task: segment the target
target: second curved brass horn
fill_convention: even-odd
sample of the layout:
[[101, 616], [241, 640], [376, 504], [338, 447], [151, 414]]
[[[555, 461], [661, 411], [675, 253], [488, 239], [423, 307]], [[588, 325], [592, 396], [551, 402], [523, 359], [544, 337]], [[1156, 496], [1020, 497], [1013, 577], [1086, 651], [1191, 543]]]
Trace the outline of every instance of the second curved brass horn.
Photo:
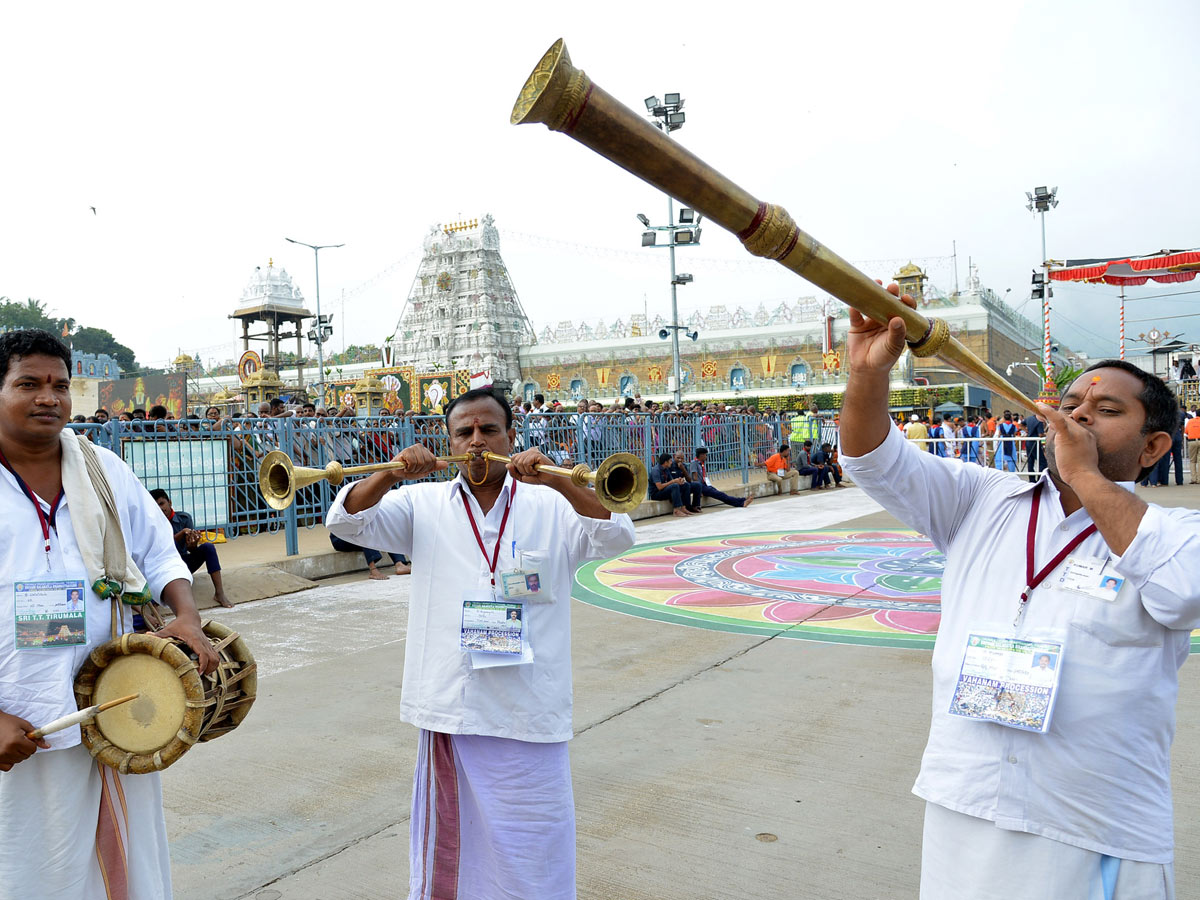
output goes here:
[[[369, 465], [346, 467], [334, 460], [322, 468], [296, 467], [284, 451], [274, 450], [266, 454], [259, 467], [259, 484], [261, 493], [269, 506], [278, 510], [286, 509], [294, 502], [296, 491], [323, 479], [337, 487], [349, 476], [406, 468], [404, 462], [399, 460]], [[594, 484], [599, 502], [612, 512], [630, 512], [647, 496], [648, 476], [644, 465], [638, 457], [627, 453], [618, 453], [606, 458], [594, 472], [582, 464], [570, 469], [558, 466], [540, 465], [537, 471], [571, 478], [579, 486]], [[447, 462], [463, 462], [476, 458], [474, 454], [436, 457]], [[507, 464], [512, 458], [485, 451], [483, 459]]]
[[[605, 458], [594, 472], [581, 463], [570, 469], [558, 466], [538, 465], [537, 472], [570, 477], [574, 483], [580, 486], [594, 485], [598, 501], [611, 512], [629, 513], [647, 498], [648, 476], [645, 466], [641, 459], [630, 453], [618, 452]], [[486, 460], [508, 463], [512, 458], [485, 451], [481, 456]]]

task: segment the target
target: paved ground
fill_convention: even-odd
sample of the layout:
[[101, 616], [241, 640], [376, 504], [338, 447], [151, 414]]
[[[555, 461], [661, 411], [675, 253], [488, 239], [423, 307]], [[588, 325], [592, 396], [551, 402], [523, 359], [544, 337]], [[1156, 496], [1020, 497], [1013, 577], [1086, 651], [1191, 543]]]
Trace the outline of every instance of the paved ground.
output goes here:
[[[624, 616], [575, 602], [576, 735], [572, 748], [579, 836], [579, 896], [598, 900], [916, 897], [921, 805], [909, 792], [926, 736], [930, 690], [927, 652], [803, 642], [702, 630]], [[368, 582], [359, 577], [213, 614], [247, 636], [262, 668], [257, 707], [239, 731], [195, 750], [163, 776], [178, 899], [345, 900], [404, 896], [407, 879], [407, 821], [416, 731], [397, 721], [407, 613], [408, 579]], [[639, 542], [778, 528], [893, 527], [896, 523], [855, 488], [757, 503], [749, 509], [711, 512], [695, 519], [640, 522]], [[1183, 669], [1174, 764], [1179, 898], [1195, 897], [1200, 869], [1200, 686], [1193, 664]], [[1200, 485], [1144, 491], [1153, 502], [1200, 507]]]

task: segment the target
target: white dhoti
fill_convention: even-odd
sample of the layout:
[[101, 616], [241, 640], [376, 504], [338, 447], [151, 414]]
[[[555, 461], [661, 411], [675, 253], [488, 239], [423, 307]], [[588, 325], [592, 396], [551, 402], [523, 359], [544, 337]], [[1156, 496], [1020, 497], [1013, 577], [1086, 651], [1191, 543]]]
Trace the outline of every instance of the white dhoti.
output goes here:
[[924, 822], [920, 900], [1073, 900], [1175, 900], [1173, 866], [1119, 859], [1025, 832], [1002, 829], [987, 820], [955, 812], [933, 803], [927, 803]]
[[[108, 896], [97, 856], [97, 827], [103, 778], [97, 764], [81, 744], [67, 749], [38, 752], [0, 776], [0, 896], [37, 898], [41, 900], [104, 900]], [[160, 776], [156, 774], [121, 776], [117, 803], [123, 799], [128, 816], [127, 851], [129, 900], [168, 900], [172, 897], [169, 853], [162, 804]]]
[[410, 836], [410, 900], [572, 900], [576, 897], [575, 818], [567, 742], [534, 743], [488, 736], [446, 734], [421, 730], [414, 782]]

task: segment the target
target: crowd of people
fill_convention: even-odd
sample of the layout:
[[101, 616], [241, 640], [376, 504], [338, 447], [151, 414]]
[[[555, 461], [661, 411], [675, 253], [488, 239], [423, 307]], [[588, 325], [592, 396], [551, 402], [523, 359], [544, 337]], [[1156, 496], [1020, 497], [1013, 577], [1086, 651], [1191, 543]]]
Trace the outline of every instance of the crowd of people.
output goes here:
[[[796, 437], [803, 422], [803, 433], [818, 439], [814, 457], [832, 456], [831, 442], [836, 442], [836, 420], [820, 417], [815, 409], [798, 413], [713, 403], [661, 403], [636, 396], [605, 404], [585, 398], [567, 405], [539, 394], [528, 400], [514, 399], [509, 405], [516, 433], [515, 450], [537, 449], [561, 467], [583, 463], [594, 469], [612, 453], [627, 452], [652, 462], [664, 453], [679, 458], [683, 476], [708, 496], [715, 496], [711, 478], [722, 473], [764, 467], [782, 442]], [[348, 467], [389, 461], [404, 446], [416, 440], [438, 455], [447, 453], [448, 439], [443, 416], [383, 409], [376, 415], [359, 417], [353, 407], [344, 406], [332, 412], [311, 402], [289, 403], [278, 397], [249, 411], [227, 413], [215, 405], [173, 420], [162, 405], [121, 414], [114, 423], [104, 408], [72, 420], [73, 427], [97, 444], [120, 452], [119, 441], [166, 441], [211, 438], [230, 442], [226, 483], [229, 507], [226, 517], [233, 534], [279, 525], [280, 514], [266, 506], [259, 492], [257, 474], [260, 461], [270, 450], [284, 450], [297, 466], [322, 467], [335, 460]], [[334, 493], [321, 483], [299, 490], [296, 510], [303, 524], [319, 522]], [[191, 514], [210, 522], [214, 511], [192, 509]], [[820, 462], [825, 482], [834, 476], [826, 461]]]
[[[1021, 416], [1009, 409], [997, 414], [984, 407], [978, 415], [948, 417], [910, 414], [907, 422], [902, 415], [895, 420], [896, 427], [909, 439], [931, 454], [1009, 471], [1027, 473], [1031, 480], [1048, 467], [1044, 446], [1046, 430], [1044, 421], [1036, 415]], [[1185, 484], [1183, 463], [1185, 448], [1189, 463], [1190, 484], [1200, 483], [1200, 407], [1184, 408], [1181, 404], [1169, 452], [1161, 458], [1139, 482], [1143, 486], [1169, 486], [1173, 470], [1175, 486]]]

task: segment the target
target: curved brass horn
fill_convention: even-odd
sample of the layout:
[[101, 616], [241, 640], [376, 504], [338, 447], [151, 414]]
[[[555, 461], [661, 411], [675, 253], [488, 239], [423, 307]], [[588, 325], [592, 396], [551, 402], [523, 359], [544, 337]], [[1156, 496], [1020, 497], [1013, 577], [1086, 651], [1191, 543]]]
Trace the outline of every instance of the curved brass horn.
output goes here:
[[[578, 486], [594, 485], [598, 501], [611, 512], [629, 513], [647, 498], [648, 476], [644, 463], [634, 454], [619, 452], [605, 458], [594, 472], [582, 463], [570, 469], [564, 467], [549, 465], [537, 465], [537, 472], [569, 477]], [[485, 451], [481, 456], [486, 460], [508, 463], [512, 458]]]
[[910, 348], [915, 356], [938, 356], [957, 371], [1032, 411], [1035, 403], [951, 335], [944, 320], [927, 318], [898, 300], [878, 284], [800, 229], [783, 207], [762, 202], [658, 130], [647, 119], [619, 102], [573, 65], [561, 38], [545, 53], [522, 88], [510, 117], [513, 124], [542, 122], [552, 130], [562, 132], [737, 235], [751, 253], [774, 260], [881, 324], [898, 315], [905, 323]]
[[[335, 461], [322, 468], [296, 467], [284, 451], [274, 450], [266, 454], [259, 467], [259, 486], [266, 503], [274, 509], [282, 510], [293, 504], [297, 490], [326, 479], [334, 486], [340, 485], [346, 477], [405, 468], [404, 462], [399, 460], [369, 465], [346, 467]], [[581, 464], [572, 469], [556, 466], [540, 465], [537, 471], [571, 478], [579, 486], [594, 484], [599, 502], [612, 512], [631, 512], [647, 495], [648, 476], [644, 464], [636, 456], [626, 453], [618, 453], [606, 458], [594, 472]], [[436, 457], [447, 462], [463, 462], [475, 458], [474, 454]], [[483, 459], [507, 464], [512, 458], [485, 451]]]
[[[404, 462], [398, 460], [382, 463], [344, 468], [340, 462], [332, 461], [323, 468], [296, 467], [284, 451], [274, 450], [266, 454], [260, 464], [258, 476], [260, 490], [267, 504], [274, 509], [282, 510], [293, 504], [297, 490], [322, 480], [328, 480], [332, 486], [339, 486], [346, 477], [383, 471], [402, 469], [406, 467]], [[442, 456], [436, 458], [449, 462], [467, 461], [472, 456], [468, 454], [452, 456]]]

